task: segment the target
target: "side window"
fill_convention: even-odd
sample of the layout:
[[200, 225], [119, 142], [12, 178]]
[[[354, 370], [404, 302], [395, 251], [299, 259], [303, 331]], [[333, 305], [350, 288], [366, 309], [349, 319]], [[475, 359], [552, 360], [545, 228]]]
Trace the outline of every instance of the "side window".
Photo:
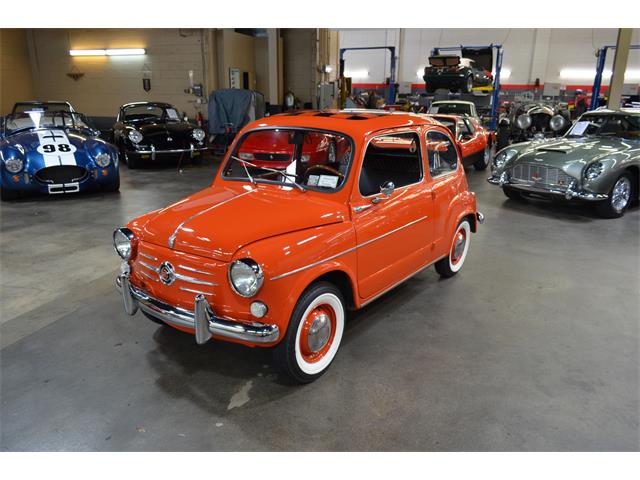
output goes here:
[[456, 171], [458, 163], [458, 154], [454, 144], [450, 137], [438, 131], [428, 131], [426, 138], [426, 144], [429, 163], [429, 169], [431, 177], [433, 178]]
[[471, 132], [467, 123], [463, 120], [458, 120], [458, 138], [463, 139], [467, 139], [471, 136]]
[[474, 123], [471, 119], [467, 118], [464, 118], [463, 120], [467, 126], [467, 127], [469, 130], [470, 134], [474, 134], [476, 129]]
[[369, 143], [365, 155], [359, 181], [359, 190], [364, 197], [378, 194], [382, 185], [389, 181], [393, 182], [396, 188], [416, 183], [422, 179], [422, 161], [419, 137], [415, 132], [379, 136], [374, 138]]

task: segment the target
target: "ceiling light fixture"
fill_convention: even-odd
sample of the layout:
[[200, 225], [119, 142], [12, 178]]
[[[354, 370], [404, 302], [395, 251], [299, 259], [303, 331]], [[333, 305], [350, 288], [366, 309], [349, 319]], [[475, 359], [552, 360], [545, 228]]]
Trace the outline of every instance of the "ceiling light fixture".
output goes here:
[[73, 49], [69, 51], [70, 56], [121, 56], [144, 55], [146, 54], [146, 50], [142, 48], [123, 48], [121, 49]]

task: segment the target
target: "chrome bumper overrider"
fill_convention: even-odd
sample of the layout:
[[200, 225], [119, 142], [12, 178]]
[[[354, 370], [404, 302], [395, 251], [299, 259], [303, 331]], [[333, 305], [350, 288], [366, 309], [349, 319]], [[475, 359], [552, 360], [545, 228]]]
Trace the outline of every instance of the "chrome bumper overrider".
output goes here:
[[222, 318], [216, 317], [215, 313], [203, 295], [198, 293], [195, 298], [195, 310], [193, 311], [173, 306], [153, 297], [130, 283], [129, 275], [125, 273], [117, 277], [116, 285], [122, 294], [126, 313], [133, 316], [139, 308], [151, 315], [171, 325], [189, 328], [195, 331], [196, 343], [205, 344], [213, 335], [228, 338], [247, 341], [255, 343], [273, 343], [279, 338], [279, 329], [277, 325], [270, 325], [259, 323], [246, 324]]
[[505, 171], [499, 176], [491, 176], [486, 180], [491, 184], [502, 186], [506, 186], [523, 191], [545, 195], [553, 195], [562, 196], [569, 200], [574, 198], [587, 201], [599, 201], [608, 199], [608, 194], [602, 194], [589, 192], [582, 190], [577, 190], [574, 182], [564, 189], [554, 186], [550, 186], [538, 185], [532, 182], [516, 181], [512, 181]]

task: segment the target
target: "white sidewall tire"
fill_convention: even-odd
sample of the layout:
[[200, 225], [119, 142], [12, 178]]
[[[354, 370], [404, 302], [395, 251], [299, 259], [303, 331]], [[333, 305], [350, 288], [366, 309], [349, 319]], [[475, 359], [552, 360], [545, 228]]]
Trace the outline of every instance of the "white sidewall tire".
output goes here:
[[[304, 373], [308, 375], [315, 375], [325, 370], [331, 363], [339, 348], [344, 329], [345, 317], [345, 313], [343, 304], [337, 296], [331, 293], [323, 293], [314, 299], [305, 310], [298, 325], [295, 341], [295, 357], [298, 368]], [[310, 363], [305, 361], [300, 350], [300, 337], [305, 320], [312, 310], [322, 304], [328, 304], [333, 310], [335, 315], [336, 329], [332, 343], [328, 351], [321, 359], [316, 362]]]
[[[471, 236], [471, 231], [469, 221], [465, 220], [460, 223], [454, 234], [449, 252], [449, 267], [452, 272], [458, 272], [462, 267], [466, 258], [469, 247]], [[463, 252], [458, 262], [455, 265], [452, 261], [452, 254], [453, 246], [457, 233], [461, 230], [465, 230], [465, 244]]]

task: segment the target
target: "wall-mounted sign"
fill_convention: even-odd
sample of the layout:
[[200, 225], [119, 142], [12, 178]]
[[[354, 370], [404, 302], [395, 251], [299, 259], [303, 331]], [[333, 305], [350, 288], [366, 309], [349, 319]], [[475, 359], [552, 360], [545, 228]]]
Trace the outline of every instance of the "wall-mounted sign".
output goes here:
[[229, 71], [229, 84], [230, 88], [234, 88], [238, 89], [242, 88], [241, 85], [241, 73], [239, 68], [230, 68]]

